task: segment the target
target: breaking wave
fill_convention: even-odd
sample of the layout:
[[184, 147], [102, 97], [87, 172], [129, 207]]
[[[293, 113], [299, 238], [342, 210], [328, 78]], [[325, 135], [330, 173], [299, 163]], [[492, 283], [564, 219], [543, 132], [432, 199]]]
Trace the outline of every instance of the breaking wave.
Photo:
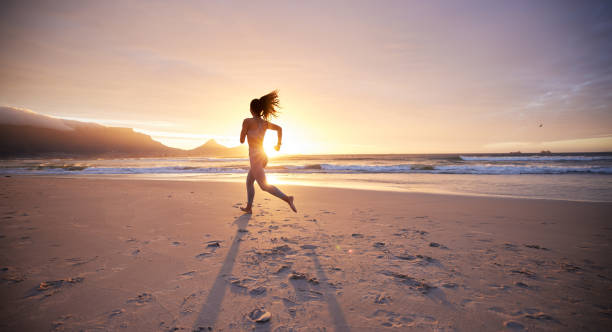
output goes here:
[[[288, 165], [272, 166], [265, 169], [270, 173], [420, 173], [443, 174], [565, 174], [573, 173], [612, 174], [612, 167], [590, 166], [564, 166], [542, 165], [485, 165], [481, 164], [471, 165], [467, 164], [459, 165], [413, 165], [409, 164], [387, 165], [350, 165], [328, 164], [314, 164], [310, 165]], [[9, 174], [133, 174], [161, 174], [204, 173], [208, 174], [215, 173], [248, 173], [248, 165], [240, 167], [197, 167], [193, 166], [147, 167], [103, 167], [69, 166], [57, 167], [53, 166], [45, 167], [26, 167], [4, 168], [0, 169], [0, 173]]]

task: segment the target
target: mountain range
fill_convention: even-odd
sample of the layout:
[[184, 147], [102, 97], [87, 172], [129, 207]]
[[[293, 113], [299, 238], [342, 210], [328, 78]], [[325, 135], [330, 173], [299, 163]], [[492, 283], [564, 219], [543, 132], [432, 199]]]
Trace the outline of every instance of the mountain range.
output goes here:
[[196, 157], [200, 156], [209, 157], [244, 157], [248, 155], [248, 150], [246, 146], [241, 146], [230, 148], [223, 146], [212, 139], [195, 149], [187, 150], [169, 147], [153, 139], [148, 135], [137, 132], [130, 128], [104, 126], [99, 124], [64, 119], [52, 117], [19, 108], [3, 106], [0, 110], [0, 158], [25, 157], [106, 157], [110, 158], [119, 157], [170, 157], [175, 156]]

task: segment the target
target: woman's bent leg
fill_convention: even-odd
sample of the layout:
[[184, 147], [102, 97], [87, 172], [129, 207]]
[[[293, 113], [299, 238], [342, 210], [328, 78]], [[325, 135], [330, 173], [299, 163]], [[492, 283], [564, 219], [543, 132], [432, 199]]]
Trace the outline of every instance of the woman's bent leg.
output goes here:
[[287, 195], [286, 195], [275, 186], [271, 185], [268, 184], [266, 189], [264, 189], [264, 190], [273, 195], [283, 200], [287, 200]]
[[267, 192], [281, 199], [286, 200], [287, 196], [283, 193], [276, 187], [267, 183], [267, 181], [265, 173], [263, 169], [263, 168], [260, 169], [252, 170], [255, 179], [262, 190]]
[[275, 186], [268, 184], [266, 178], [263, 168], [260, 170], [256, 170], [253, 175], [254, 175], [255, 179], [259, 185], [261, 189], [283, 200], [288, 203], [293, 211], [297, 213], [297, 211], [293, 203], [294, 197], [286, 195]]

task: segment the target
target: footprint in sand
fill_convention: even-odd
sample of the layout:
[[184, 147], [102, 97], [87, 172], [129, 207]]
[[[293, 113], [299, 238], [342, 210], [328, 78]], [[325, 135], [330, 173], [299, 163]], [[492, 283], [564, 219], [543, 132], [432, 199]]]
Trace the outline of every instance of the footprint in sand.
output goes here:
[[525, 283], [521, 282], [515, 282], [515, 286], [522, 288], [526, 288], [527, 289], [531, 287]]
[[449, 289], [456, 289], [458, 286], [458, 284], [453, 282], [450, 282], [442, 284], [442, 287]]
[[221, 242], [223, 241], [217, 240], [211, 240], [213, 241], [209, 241], [205, 242], [207, 251], [196, 256], [196, 258], [200, 259], [208, 256], [216, 252], [217, 249], [221, 247]]
[[181, 273], [179, 276], [180, 279], [192, 279], [196, 272], [194, 271], [188, 271], [190, 272]]
[[434, 248], [438, 248], [448, 250], [449, 248], [447, 246], [439, 244], [440, 243], [434, 242], [430, 242], [429, 246]]
[[524, 330], [524, 326], [520, 323], [515, 321], [508, 321], [504, 323], [504, 326], [508, 329], [514, 331], [520, 331]]
[[400, 273], [387, 270], [383, 270], [383, 271], [378, 272], [384, 275], [393, 277], [397, 281], [402, 283], [406, 285], [411, 289], [417, 290], [423, 294], [427, 294], [428, 292], [436, 287], [428, 284], [423, 280], [418, 280], [407, 275]]
[[[392, 311], [384, 310], [379, 309], [374, 312], [372, 316], [376, 318], [382, 318], [384, 321], [380, 324], [385, 327], [396, 328], [394, 329], [400, 328], [405, 325], [410, 326], [414, 321], [414, 317], [408, 317]], [[431, 320], [435, 322], [435, 319]]]
[[260, 296], [265, 294], [267, 290], [266, 287], [261, 286], [254, 288], [248, 291], [251, 296], [257, 297], [255, 296]]
[[288, 238], [283, 236], [281, 236], [280, 239], [285, 242], [295, 244], [299, 243], [298, 242], [297, 240]]
[[316, 277], [312, 277], [305, 273], [294, 271], [293, 271], [289, 277], [289, 280], [297, 281], [304, 280], [311, 284], [316, 285], [320, 284], [319, 283], [318, 279]]
[[540, 309], [534, 308], [525, 308], [525, 309], [517, 311], [511, 314], [513, 316], [521, 316], [525, 318], [534, 320], [539, 321], [545, 321], [558, 323], [560, 322], [550, 315], [544, 313], [539, 310]]
[[519, 249], [517, 245], [510, 243], [504, 243], [504, 248], [505, 250], [514, 251], [519, 251]]
[[280, 274], [286, 272], [288, 272], [291, 267], [290, 265], [283, 265], [279, 267], [276, 272], [273, 273], [277, 274]]
[[524, 316], [526, 318], [535, 320], [539, 321], [543, 321], [558, 322], [555, 318], [547, 314], [541, 313], [543, 312], [537, 312], [539, 313], [532, 314], [528, 314]]
[[[283, 305], [287, 308], [287, 310], [291, 317], [295, 317], [296, 314], [298, 309], [299, 303], [298, 305], [297, 299], [293, 298], [289, 298], [285, 297], [286, 298], [282, 298]], [[303, 307], [302, 310], [304, 310]]]
[[507, 291], [511, 290], [511, 286], [505, 285], [493, 284], [489, 284], [488, 287], [493, 290], [498, 291], [506, 292]]
[[197, 293], [192, 293], [185, 297], [184, 297], [182, 302], [180, 306], [180, 313], [183, 315], [187, 315], [193, 313], [196, 308]]
[[108, 315], [109, 318], [113, 318], [118, 316], [121, 315], [126, 312], [126, 310], [122, 308], [120, 309], [116, 309], [111, 311]]
[[[45, 281], [41, 282], [37, 288], [35, 288], [35, 292], [41, 293], [43, 297], [48, 297], [60, 291], [62, 288], [72, 286], [76, 284], [84, 282], [84, 277], [74, 277], [76, 278], [71, 278], [49, 281]], [[33, 293], [29, 296], [35, 296], [37, 293]]]
[[514, 270], [509, 271], [514, 274], [518, 274], [523, 275], [531, 279], [537, 279], [537, 277], [535, 273], [525, 269], [520, 270], [516, 269]]
[[52, 322], [53, 331], [63, 331], [64, 329], [64, 325], [68, 320], [72, 319], [72, 315], [63, 315], [56, 320]]
[[230, 285], [233, 286], [231, 289], [232, 292], [240, 293], [241, 294], [245, 294], [247, 291], [248, 287], [247, 283], [251, 281], [252, 280], [246, 279], [236, 279], [230, 278]]
[[395, 257], [402, 260], [406, 260], [411, 261], [415, 260], [415, 264], [422, 266], [434, 265], [435, 266], [442, 267], [442, 264], [436, 259], [429, 256], [419, 254], [415, 255], [414, 256], [407, 253], [404, 253], [399, 255], [395, 255]]
[[142, 305], [150, 302], [153, 301], [153, 297], [152, 294], [148, 293], [141, 293], [135, 297], [127, 300], [127, 303], [130, 303], [138, 305]]
[[304, 273], [293, 271], [289, 277], [289, 279], [294, 280], [303, 280], [307, 278], [307, 275]]
[[16, 272], [15, 272], [13, 268], [6, 267], [2, 267], [1, 269], [0, 267], [0, 273], [2, 274], [2, 278], [1, 280], [10, 284], [20, 283], [21, 282], [25, 280], [26, 280], [25, 276]]
[[564, 271], [573, 273], [581, 271], [582, 269], [581, 267], [574, 265], [570, 263], [561, 263], [561, 267]]
[[201, 253], [195, 256], [198, 260], [201, 260], [211, 256], [212, 254], [212, 252], [205, 252]]
[[390, 296], [383, 293], [375, 296], [374, 303], [379, 304], [384, 304], [391, 303], [392, 299], [391, 296]]
[[73, 267], [83, 265], [93, 261], [97, 259], [99, 257], [97, 256], [94, 257], [89, 259], [80, 257], [71, 258], [65, 259], [65, 261], [71, 263], [72, 268]]
[[407, 253], [403, 253], [401, 254], [395, 255], [395, 257], [402, 260], [406, 260], [411, 261], [416, 259], [416, 256]]
[[260, 323], [264, 323], [269, 321], [271, 317], [271, 313], [267, 311], [262, 308], [259, 308], [252, 311], [248, 314], [248, 316], [253, 322]]
[[536, 244], [525, 244], [524, 246], [528, 248], [542, 250], [547, 251], [551, 250], [550, 249], [543, 247], [540, 246]]

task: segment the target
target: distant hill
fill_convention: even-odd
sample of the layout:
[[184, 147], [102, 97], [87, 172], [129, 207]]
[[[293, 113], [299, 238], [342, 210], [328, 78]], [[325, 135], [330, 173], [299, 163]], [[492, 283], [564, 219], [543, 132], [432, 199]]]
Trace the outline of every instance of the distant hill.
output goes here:
[[87, 126], [83, 127], [77, 126], [71, 130], [60, 130], [30, 126], [8, 125], [1, 124], [0, 129], [0, 157], [20, 156], [53, 155], [60, 156], [64, 155], [87, 156], [132, 156], [136, 157], [145, 156], [167, 156], [177, 154], [180, 150], [171, 148], [151, 139], [148, 135], [137, 133], [129, 128]]
[[248, 156], [248, 148], [244, 145], [231, 148], [226, 147], [218, 143], [213, 139], [211, 139], [204, 144], [194, 149], [188, 151], [190, 155], [214, 156], [223, 157], [243, 157]]
[[148, 135], [136, 132], [132, 128], [110, 127], [96, 124], [50, 117], [27, 110], [10, 107], [0, 107], [0, 157], [4, 158], [17, 157], [107, 157], [148, 157], [181, 156], [242, 157], [248, 155], [247, 147], [228, 148], [219, 144], [212, 140], [195, 149], [185, 150], [168, 147], [154, 140]]

